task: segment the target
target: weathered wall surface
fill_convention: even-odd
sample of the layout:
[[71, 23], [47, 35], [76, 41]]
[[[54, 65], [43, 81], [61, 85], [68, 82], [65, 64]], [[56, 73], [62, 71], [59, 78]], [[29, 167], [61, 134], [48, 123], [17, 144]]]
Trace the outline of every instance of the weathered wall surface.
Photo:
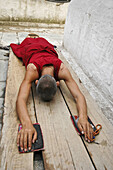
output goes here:
[[52, 22], [56, 23], [61, 22], [59, 23], [65, 22], [65, 20], [67, 12], [67, 8], [69, 3], [54, 3], [43, 0], [7, 0], [0, 0], [0, 20], [21, 21], [33, 21], [48, 22]]
[[67, 17], [65, 26], [64, 35], [64, 47], [70, 52], [73, 57], [73, 61], [76, 61], [83, 70], [94, 84], [102, 93], [112, 106], [113, 106], [113, 1], [111, 0], [95, 0], [97, 1], [91, 0], [72, 0], [70, 4], [69, 5]]

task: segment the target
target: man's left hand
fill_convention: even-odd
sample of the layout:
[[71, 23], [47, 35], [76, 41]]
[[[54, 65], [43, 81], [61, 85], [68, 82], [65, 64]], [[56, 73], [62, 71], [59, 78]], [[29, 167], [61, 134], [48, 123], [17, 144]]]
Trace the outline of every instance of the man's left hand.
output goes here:
[[85, 140], [89, 142], [91, 141], [87, 138], [89, 137], [91, 139], [93, 139], [93, 129], [88, 121], [89, 120], [85, 117], [86, 118], [82, 117], [79, 117], [78, 124], [77, 122], [78, 127], [80, 130], [83, 135], [84, 133], [85, 139]]

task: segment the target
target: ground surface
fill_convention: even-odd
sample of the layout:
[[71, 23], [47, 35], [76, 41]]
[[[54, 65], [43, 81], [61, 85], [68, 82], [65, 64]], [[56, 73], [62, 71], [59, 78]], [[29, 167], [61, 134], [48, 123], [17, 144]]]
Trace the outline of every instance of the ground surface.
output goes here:
[[[5, 46], [10, 45], [10, 43], [19, 43], [26, 37], [29, 32], [33, 32], [36, 33], [45, 38], [53, 44], [57, 46], [62, 46], [63, 35], [64, 29], [63, 31], [63, 26], [58, 27], [58, 26], [53, 28], [51, 25], [50, 28], [45, 27], [47, 26], [41, 27], [32, 27], [6, 26], [2, 26], [0, 29], [0, 45]], [[9, 51], [7, 50], [0, 49], [0, 136], [1, 138], [2, 120], [4, 107], [4, 103], [5, 91], [7, 75], [8, 63], [8, 55]], [[74, 64], [68, 53], [63, 49], [61, 49], [61, 50], [65, 57], [66, 56], [68, 61], [73, 67], [75, 71], [78, 75], [84, 85], [85, 84], [88, 88], [89, 86], [89, 91], [92, 90], [92, 96], [96, 99], [95, 95], [97, 94], [97, 99], [99, 94], [95, 89], [93, 91], [93, 87], [90, 83], [90, 82], [84, 74], [80, 68], [75, 62]], [[34, 169], [43, 169], [43, 162], [41, 156], [41, 154], [35, 154], [34, 163]], [[112, 113], [111, 115], [106, 114], [106, 116], [113, 124], [113, 117]], [[105, 104], [103, 103], [103, 99], [99, 101], [99, 102], [103, 104], [103, 111]], [[98, 100], [96, 101], [98, 102]]]

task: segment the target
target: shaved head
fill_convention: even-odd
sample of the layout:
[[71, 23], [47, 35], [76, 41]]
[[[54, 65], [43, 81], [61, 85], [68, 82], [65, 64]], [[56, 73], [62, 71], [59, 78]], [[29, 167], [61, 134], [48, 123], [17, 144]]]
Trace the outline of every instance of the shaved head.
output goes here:
[[54, 78], [52, 76], [48, 75], [45, 75], [41, 77], [38, 82], [36, 89], [37, 92], [39, 97], [43, 100], [45, 101], [49, 101], [53, 99], [54, 95], [56, 94], [57, 88], [56, 82]]

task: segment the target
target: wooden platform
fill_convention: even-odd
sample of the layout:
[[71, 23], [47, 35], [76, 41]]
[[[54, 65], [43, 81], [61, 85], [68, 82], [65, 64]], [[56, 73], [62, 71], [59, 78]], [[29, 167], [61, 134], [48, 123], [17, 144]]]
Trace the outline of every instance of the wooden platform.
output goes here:
[[[112, 138], [113, 134], [113, 127], [105, 117], [97, 105], [79, 80], [77, 76], [65, 60], [59, 50], [57, 50], [60, 57], [70, 70], [75, 80], [79, 86], [81, 90], [85, 96], [87, 101], [88, 110], [88, 114], [94, 124], [101, 123], [103, 128], [100, 133], [101, 134], [96, 137], [96, 141], [100, 144], [91, 143], [91, 144], [86, 143], [82, 138], [78, 136], [72, 124], [70, 117], [70, 110], [73, 115], [77, 115], [76, 105], [70, 93], [62, 80], [60, 87], [57, 91], [57, 93], [53, 101], [49, 102], [43, 102], [39, 100], [36, 94], [34, 85], [32, 85], [32, 91], [30, 94], [29, 99], [27, 104], [29, 112], [31, 118], [33, 123], [37, 122], [36, 121], [35, 113], [40, 124], [43, 132], [45, 150], [42, 152], [44, 161], [44, 166], [46, 170], [63, 170], [67, 169], [71, 170], [76, 169], [86, 169], [113, 170], [113, 142]], [[25, 73], [25, 69], [21, 61], [16, 58], [16, 57], [11, 50], [10, 53], [9, 65], [8, 69], [7, 82], [5, 98], [5, 106], [4, 113], [2, 134], [1, 147], [0, 149], [1, 153], [1, 170], [33, 170], [33, 157], [34, 153], [20, 154], [19, 155], [16, 143], [17, 132], [19, 121], [17, 117], [15, 106], [19, 87], [23, 79]]]

